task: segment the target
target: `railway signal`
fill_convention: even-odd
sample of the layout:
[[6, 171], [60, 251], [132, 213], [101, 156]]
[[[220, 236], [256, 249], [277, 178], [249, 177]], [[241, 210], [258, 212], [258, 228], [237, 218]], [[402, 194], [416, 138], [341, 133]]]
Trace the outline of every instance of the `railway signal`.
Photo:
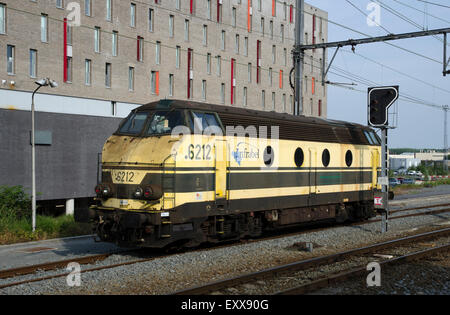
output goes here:
[[388, 110], [391, 105], [398, 99], [399, 95], [399, 86], [391, 86], [389, 87], [374, 87], [368, 89], [368, 122], [370, 126], [377, 127], [384, 127], [388, 126]]

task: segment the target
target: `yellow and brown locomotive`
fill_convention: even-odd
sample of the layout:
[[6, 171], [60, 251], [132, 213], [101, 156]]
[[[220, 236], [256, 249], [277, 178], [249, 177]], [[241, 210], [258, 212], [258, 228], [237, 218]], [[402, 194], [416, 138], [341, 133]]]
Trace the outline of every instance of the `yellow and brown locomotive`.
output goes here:
[[78, 222], [93, 222], [99, 238], [126, 246], [163, 247], [168, 245], [193, 246], [203, 242], [216, 242], [260, 235], [263, 231], [295, 225], [328, 220], [338, 221], [366, 219], [374, 215], [373, 201], [380, 164], [380, 140], [371, 128], [351, 123], [200, 103], [175, 100], [163, 100], [136, 108], [120, 125], [118, 129], [105, 143], [102, 155], [102, 181], [96, 188], [97, 204], [86, 209], [76, 211], [75, 216]]

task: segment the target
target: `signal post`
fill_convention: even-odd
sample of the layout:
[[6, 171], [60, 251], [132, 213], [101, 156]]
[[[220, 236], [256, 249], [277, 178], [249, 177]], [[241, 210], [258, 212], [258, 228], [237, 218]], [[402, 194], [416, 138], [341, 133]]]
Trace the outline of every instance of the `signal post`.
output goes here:
[[375, 209], [382, 214], [382, 233], [387, 232], [388, 228], [389, 202], [389, 186], [388, 163], [388, 129], [393, 127], [389, 127], [389, 117], [388, 112], [390, 107], [399, 98], [399, 86], [389, 86], [385, 87], [373, 87], [368, 89], [368, 124], [373, 127], [381, 129], [382, 141], [382, 166], [381, 175], [378, 179], [378, 184], [382, 186], [382, 189], [380, 193], [375, 193], [374, 200]]

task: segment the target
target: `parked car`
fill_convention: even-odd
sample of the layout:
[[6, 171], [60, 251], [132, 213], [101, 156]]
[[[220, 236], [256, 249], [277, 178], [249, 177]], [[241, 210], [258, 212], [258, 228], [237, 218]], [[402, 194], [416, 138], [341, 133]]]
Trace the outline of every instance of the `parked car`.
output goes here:
[[402, 185], [403, 184], [414, 184], [415, 182], [415, 180], [411, 178], [407, 178], [403, 179]]
[[409, 171], [407, 174], [407, 175], [412, 176], [416, 175], [416, 171]]
[[400, 185], [400, 183], [398, 179], [396, 178], [389, 178], [389, 186], [393, 188], [394, 187], [398, 185]]

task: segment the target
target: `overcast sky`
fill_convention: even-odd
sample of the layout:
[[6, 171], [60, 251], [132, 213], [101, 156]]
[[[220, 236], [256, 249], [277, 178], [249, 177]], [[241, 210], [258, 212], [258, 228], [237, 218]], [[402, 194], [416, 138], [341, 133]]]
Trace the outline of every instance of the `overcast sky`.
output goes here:
[[[367, 44], [356, 47], [356, 54], [352, 54], [349, 47], [341, 48], [333, 64], [340, 69], [360, 76], [381, 85], [399, 85], [401, 94], [424, 100], [428, 103], [439, 105], [450, 104], [450, 76], [442, 77], [443, 42], [433, 37], [422, 37], [422, 38], [399, 40], [392, 43], [441, 62], [437, 63], [416, 55], [406, 52], [383, 43]], [[425, 148], [443, 148], [444, 139], [444, 115], [442, 110], [401, 100], [398, 103], [398, 128], [390, 131], [389, 146], [393, 148], [400, 147]], [[328, 12], [330, 21], [336, 22], [372, 36], [387, 35], [386, 29], [392, 33], [402, 33], [420, 31], [417, 27], [381, 8], [380, 23], [386, 30], [378, 26], [368, 26], [365, 16], [345, 0], [307, 0], [308, 3]], [[367, 124], [367, 85], [357, 83], [356, 89], [365, 91], [363, 93], [329, 85], [328, 90], [328, 118]], [[414, 0], [379, 0], [382, 4], [387, 5], [421, 26], [433, 29], [450, 27], [450, 8], [441, 7]], [[360, 38], [364, 36], [330, 23], [328, 41], [337, 41]], [[371, 1], [363, 0], [348, 0], [367, 14], [371, 14], [367, 7]], [[328, 81], [350, 83], [356, 81], [341, 77], [335, 74], [328, 74]], [[431, 2], [450, 6], [450, 0], [428, 0]], [[392, 68], [426, 83], [420, 82], [391, 70], [387, 67]], [[400, 4], [402, 3], [428, 13], [429, 16]], [[334, 48], [328, 51], [329, 61], [334, 52]], [[370, 58], [380, 64], [373, 63], [363, 57]], [[329, 70], [338, 73], [339, 70], [333, 69]], [[448, 37], [450, 43], [450, 33]]]

